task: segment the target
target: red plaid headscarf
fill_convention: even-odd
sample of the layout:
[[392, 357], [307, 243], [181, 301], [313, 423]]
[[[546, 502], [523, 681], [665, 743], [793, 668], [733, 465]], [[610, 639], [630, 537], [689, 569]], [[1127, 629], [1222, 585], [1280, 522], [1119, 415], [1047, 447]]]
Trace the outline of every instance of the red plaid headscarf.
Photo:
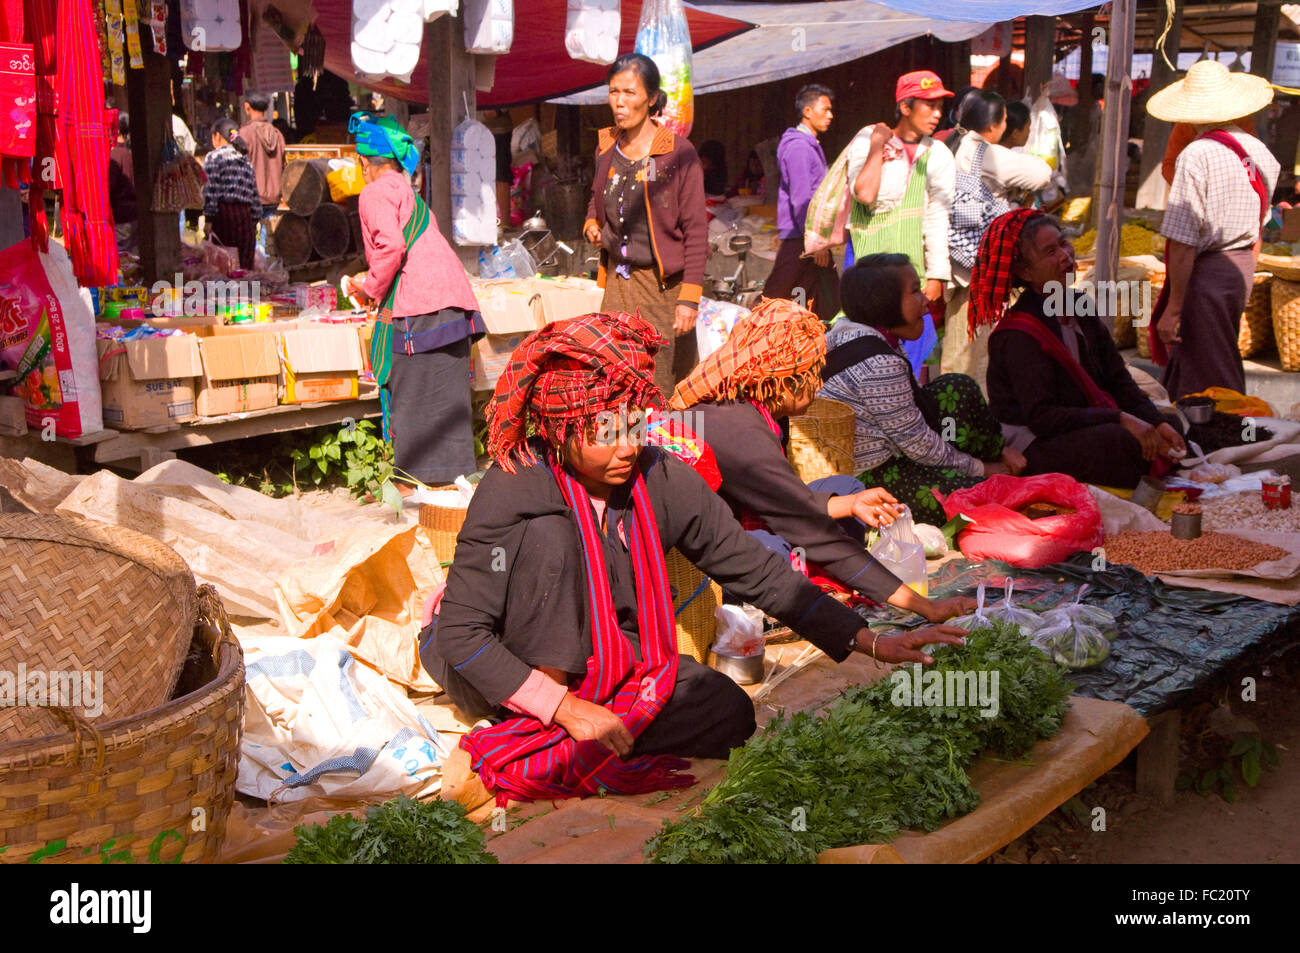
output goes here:
[[820, 371], [826, 360], [825, 327], [814, 313], [787, 299], [765, 299], [749, 315], [737, 321], [726, 342], [701, 362], [676, 388], [671, 401], [672, 409], [681, 410], [702, 402], [727, 399], [749, 399], [760, 403], [779, 396], [785, 387], [799, 394], [808, 388], [820, 389]]
[[659, 407], [662, 398], [654, 380], [654, 356], [665, 342], [649, 323], [637, 316], [609, 311], [554, 323], [528, 337], [519, 345], [498, 382], [487, 410], [489, 429], [488, 452], [506, 472], [514, 472], [512, 455], [527, 463], [535, 462], [525, 442], [535, 432], [557, 446], [580, 431], [603, 410]]
[[1022, 208], [999, 215], [988, 227], [981, 241], [971, 275], [968, 311], [968, 328], [972, 338], [978, 326], [995, 324], [1002, 316], [1015, 279], [1012, 273], [1012, 266], [1018, 256], [1020, 236], [1027, 221], [1044, 214], [1039, 210]]

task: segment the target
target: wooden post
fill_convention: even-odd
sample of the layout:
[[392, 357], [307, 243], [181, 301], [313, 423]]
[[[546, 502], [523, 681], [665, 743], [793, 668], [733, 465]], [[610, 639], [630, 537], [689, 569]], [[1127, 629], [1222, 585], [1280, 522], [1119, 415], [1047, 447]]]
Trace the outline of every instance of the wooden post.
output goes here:
[[1173, 800], [1177, 775], [1180, 735], [1180, 712], [1176, 709], [1158, 714], [1148, 719], [1150, 733], [1137, 748], [1136, 773], [1137, 794], [1154, 799], [1163, 805]]
[[580, 107], [560, 104], [556, 108], [555, 125], [557, 132], [557, 150], [560, 158], [559, 169], [561, 178], [581, 159], [581, 132]]
[[1025, 40], [1024, 98], [1031, 103], [1038, 98], [1041, 86], [1051, 80], [1055, 48], [1056, 22], [1055, 17], [1043, 16], [1030, 16], [1026, 18]]
[[171, 67], [166, 58], [152, 51], [148, 31], [141, 31], [141, 41], [145, 48], [143, 69], [127, 69], [127, 81], [133, 166], [136, 188], [140, 258], [146, 286], [159, 280], [173, 281], [180, 262], [179, 212], [153, 212], [153, 187], [165, 143], [172, 141], [171, 104]]
[[[1094, 198], [1097, 228], [1096, 258], [1094, 276], [1098, 289], [1107, 287], [1100, 282], [1113, 280], [1118, 268], [1127, 156], [1131, 86], [1130, 74], [1135, 32], [1136, 0], [1115, 0], [1111, 9], [1109, 54], [1099, 163], [1098, 186]], [[1098, 292], [1097, 299], [1099, 309], [1107, 309], [1112, 296]], [[1115, 316], [1098, 311], [1109, 325]]]
[[[1164, 155], [1172, 128], [1171, 124], [1156, 119], [1148, 114], [1144, 119], [1141, 169], [1136, 204], [1138, 208], [1164, 209], [1167, 187], [1161, 171]], [[1168, 86], [1174, 79], [1181, 45], [1183, 6], [1176, 5], [1171, 27], [1165, 41], [1165, 53], [1173, 67], [1167, 64], [1159, 49], [1153, 49], [1153, 64], [1149, 89], [1153, 93]], [[1164, 26], [1163, 14], [1157, 10], [1154, 36], [1158, 37]]]
[[1094, 13], [1090, 11], [1082, 15], [1081, 24], [1080, 57], [1080, 72], [1076, 91], [1078, 100], [1075, 110], [1075, 120], [1072, 124], [1071, 137], [1072, 151], [1080, 151], [1085, 148], [1091, 136], [1090, 110], [1095, 100], [1092, 91], [1091, 77], [1093, 60], [1092, 49], [1092, 36], [1095, 19]]
[[1259, 2], [1257, 8], [1251, 54], [1251, 73], [1263, 77], [1271, 82], [1272, 78], [1279, 32], [1280, 16], [1280, 6], [1275, 3]]
[[454, 129], [467, 115], [474, 116], [476, 108], [475, 70], [473, 57], [465, 51], [461, 21], [450, 16], [443, 16], [425, 26], [424, 55], [428, 68], [431, 157], [427, 202], [444, 236], [450, 244], [452, 236], [449, 147]]

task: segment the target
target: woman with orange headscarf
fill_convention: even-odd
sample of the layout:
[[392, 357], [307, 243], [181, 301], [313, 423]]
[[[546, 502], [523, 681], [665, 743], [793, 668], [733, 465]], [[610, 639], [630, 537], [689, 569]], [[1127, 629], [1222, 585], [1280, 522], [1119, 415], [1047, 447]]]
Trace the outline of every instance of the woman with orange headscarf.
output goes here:
[[683, 757], [723, 758], [754, 731], [754, 710], [747, 695], [723, 675], [677, 653], [674, 614], [663, 556], [673, 546], [709, 575], [807, 637], [838, 661], [856, 649], [887, 661], [929, 661], [918, 649], [927, 643], [957, 642], [959, 630], [942, 627], [895, 635], [872, 633], [852, 611], [831, 599], [744, 533], [723, 503], [685, 463], [640, 441], [642, 411], [659, 403], [652, 369], [661, 338], [645, 320], [612, 312], [557, 322], [529, 337], [515, 352], [488, 409], [490, 452], [495, 459], [470, 504], [437, 618], [421, 633], [421, 660], [465, 715], [491, 722], [467, 734], [444, 769], [443, 795], [474, 807], [494, 793], [499, 801], [654, 791], [690, 783]]

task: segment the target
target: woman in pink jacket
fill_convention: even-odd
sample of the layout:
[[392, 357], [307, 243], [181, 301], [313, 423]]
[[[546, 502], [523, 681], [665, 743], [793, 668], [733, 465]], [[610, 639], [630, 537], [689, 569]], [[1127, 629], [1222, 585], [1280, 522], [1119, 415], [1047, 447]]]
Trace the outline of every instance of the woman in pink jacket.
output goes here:
[[372, 365], [383, 392], [385, 428], [394, 442], [396, 468], [428, 485], [446, 484], [477, 469], [472, 432], [469, 347], [485, 330], [476, 299], [459, 260], [440, 232], [426, 204], [414, 193], [410, 178], [419, 161], [419, 146], [392, 118], [358, 113], [349, 121], [367, 183], [359, 198], [359, 211], [369, 272], [345, 280], [345, 290], [363, 305], [380, 309], [371, 352]]

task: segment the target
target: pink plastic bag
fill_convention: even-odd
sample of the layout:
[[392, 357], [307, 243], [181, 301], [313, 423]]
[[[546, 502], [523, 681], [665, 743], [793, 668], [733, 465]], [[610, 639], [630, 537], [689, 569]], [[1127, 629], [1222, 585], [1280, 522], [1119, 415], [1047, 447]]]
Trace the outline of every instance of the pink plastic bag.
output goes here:
[[[1100, 511], [1086, 486], [1063, 473], [1024, 477], [995, 475], [974, 487], [953, 492], [945, 498], [937, 491], [933, 491], [949, 519], [961, 514], [975, 521], [958, 536], [958, 547], [968, 559], [999, 559], [1021, 568], [1035, 568], [1063, 560], [1078, 551], [1089, 551], [1102, 543], [1103, 531]], [[1031, 519], [1016, 511], [1034, 503], [1045, 503], [1073, 509], [1074, 513]]]

